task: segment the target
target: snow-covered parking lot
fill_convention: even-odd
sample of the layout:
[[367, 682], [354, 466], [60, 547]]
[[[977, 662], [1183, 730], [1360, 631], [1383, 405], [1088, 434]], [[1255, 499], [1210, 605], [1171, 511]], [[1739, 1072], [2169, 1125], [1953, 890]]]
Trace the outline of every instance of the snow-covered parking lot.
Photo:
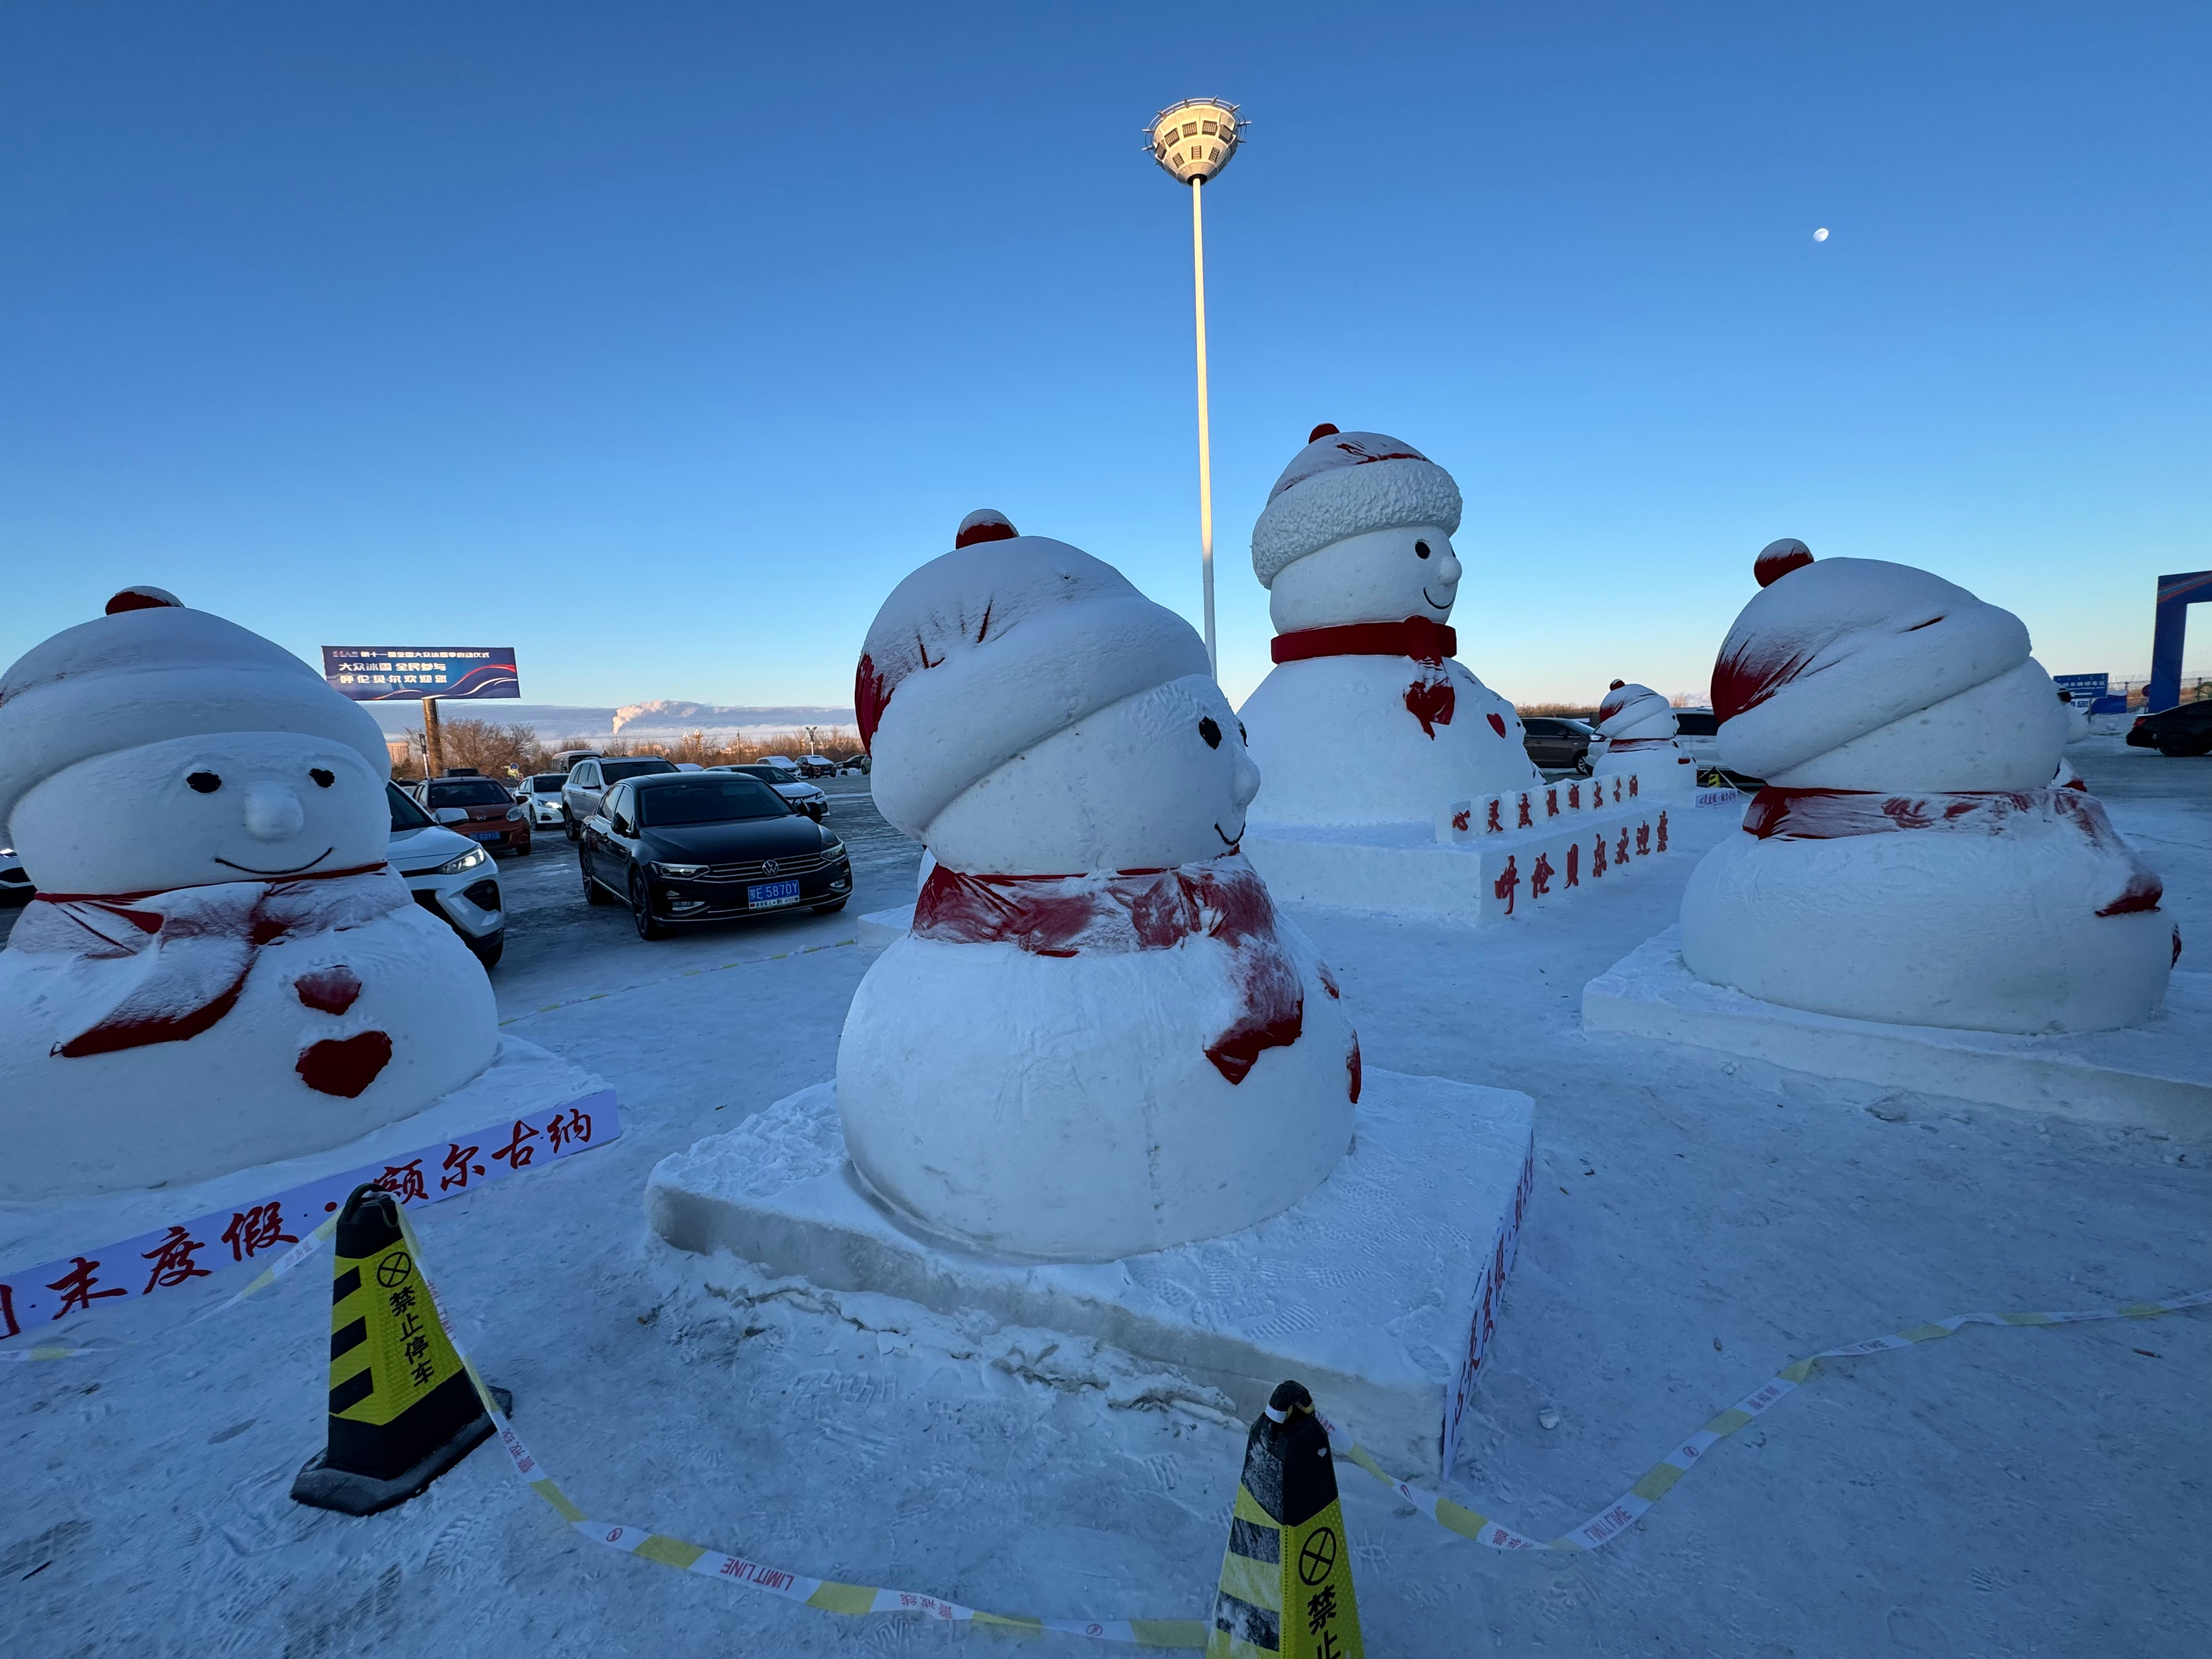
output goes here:
[[[1243, 1426], [1109, 1351], [866, 1297], [764, 1285], [739, 1263], [675, 1252], [646, 1229], [639, 1200], [655, 1161], [832, 1073], [843, 1011], [868, 963], [851, 941], [858, 914], [911, 896], [918, 850], [879, 823], [858, 779], [832, 779], [830, 823], [854, 848], [851, 908], [643, 943], [621, 909], [586, 908], [565, 842], [500, 867], [513, 921], [495, 988], [507, 1027], [609, 1079], [620, 1092], [626, 1133], [605, 1147], [422, 1212], [416, 1220], [458, 1331], [492, 1379], [514, 1390], [517, 1429], [590, 1512], [809, 1575], [929, 1592], [1007, 1614], [1193, 1620], [1210, 1601], [1238, 1471]], [[1553, 1537], [1618, 1493], [1669, 1446], [1796, 1356], [1960, 1311], [2095, 1307], [2212, 1285], [2211, 1129], [2196, 1144], [1810, 1077], [1704, 1051], [1585, 1036], [1582, 985], [1669, 922], [1695, 856], [1734, 828], [1730, 811], [1689, 812], [1677, 829], [1683, 855], [1638, 866], [1598, 901], [1483, 932], [1318, 912], [1298, 917], [1338, 973], [1369, 1066], [1523, 1090], [1537, 1101], [1536, 1193], [1450, 1492], [1534, 1536]], [[1623, 1539], [1595, 1554], [1498, 1555], [1449, 1535], [1348, 1465], [1340, 1465], [1365, 1639], [1372, 1654], [2184, 1654], [2203, 1646], [2212, 1315], [2055, 1329], [1990, 1330], [1822, 1369], [1808, 1386], [1722, 1448]], [[0, 1616], [9, 1655], [678, 1654], [929, 1653], [1013, 1641], [1073, 1653], [1079, 1640], [819, 1612], [592, 1547], [483, 1449], [414, 1502], [362, 1521], [296, 1506], [286, 1494], [323, 1431], [329, 1323], [322, 1262], [177, 1340], [0, 1370], [7, 1411]], [[2068, 751], [2163, 879], [2191, 969], [2212, 954], [2212, 760], [2167, 760], [2107, 739]], [[155, 1336], [178, 1316], [158, 1310], [83, 1321], [86, 1340]]]

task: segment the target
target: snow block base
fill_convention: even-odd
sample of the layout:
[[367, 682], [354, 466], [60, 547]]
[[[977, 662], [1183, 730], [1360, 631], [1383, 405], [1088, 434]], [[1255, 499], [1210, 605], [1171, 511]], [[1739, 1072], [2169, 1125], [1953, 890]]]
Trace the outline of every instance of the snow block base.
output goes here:
[[1223, 1391], [1243, 1416], [1256, 1415], [1277, 1382], [1295, 1376], [1389, 1463], [1436, 1472], [1446, 1466], [1498, 1310], [1531, 1182], [1534, 1103], [1522, 1093], [1368, 1069], [1352, 1151], [1322, 1186], [1291, 1209], [1241, 1233], [1097, 1264], [1036, 1263], [968, 1254], [921, 1233], [868, 1191], [846, 1157], [833, 1083], [813, 1086], [657, 1165], [646, 1189], [647, 1218], [669, 1243], [701, 1255], [727, 1249], [776, 1277], [801, 1278], [821, 1288], [888, 1293], [944, 1314], [978, 1309], [1002, 1322], [1087, 1335]]
[[864, 953], [878, 952], [911, 932], [915, 906], [908, 903], [861, 915], [857, 924], [857, 947]]
[[[327, 1452], [318, 1454], [300, 1469], [290, 1494], [295, 1502], [359, 1517], [380, 1512], [421, 1493], [439, 1476], [451, 1468], [493, 1433], [492, 1418], [480, 1411], [476, 1418], [456, 1431], [453, 1437], [398, 1475], [386, 1480], [326, 1466]], [[508, 1390], [495, 1385], [489, 1389], [503, 1415], [513, 1416], [513, 1399]]]
[[2142, 1026], [2103, 1032], [2030, 1036], [1894, 1024], [1815, 1013], [1775, 1005], [1697, 979], [1680, 957], [1678, 928], [1671, 928], [1643, 945], [1584, 987], [1583, 1015], [1585, 1030], [1681, 1042], [1755, 1058], [1793, 1069], [2009, 1107], [2097, 1124], [2143, 1127], [2198, 1141], [2212, 1139], [2212, 1048], [2203, 1038], [2212, 1026], [2212, 974], [2175, 972], [2162, 1008]]
[[1250, 824], [1241, 847], [1278, 902], [1463, 921], [1479, 926], [1507, 921], [1552, 905], [1570, 904], [1597, 894], [1626, 873], [1625, 866], [1644, 863], [1669, 848], [1668, 819], [1686, 803], [1655, 799], [1498, 834], [1474, 833], [1443, 845], [1429, 823], [1317, 827]]

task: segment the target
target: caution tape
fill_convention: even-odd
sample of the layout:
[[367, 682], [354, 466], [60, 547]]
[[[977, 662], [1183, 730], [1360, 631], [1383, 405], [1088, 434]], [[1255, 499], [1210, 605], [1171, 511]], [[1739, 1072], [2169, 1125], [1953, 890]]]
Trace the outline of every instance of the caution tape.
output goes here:
[[659, 978], [559, 1000], [498, 1022], [503, 1027], [566, 1007], [574, 1006], [692, 977], [858, 945], [854, 938], [705, 967], [690, 969]]
[[1824, 1360], [1893, 1352], [1952, 1335], [1965, 1326], [2045, 1327], [2121, 1319], [2148, 1319], [2212, 1304], [2212, 1290], [2166, 1301], [2141, 1303], [2090, 1311], [1960, 1314], [1893, 1334], [1826, 1350], [1786, 1365], [1765, 1383], [1676, 1445], [1618, 1500], [1566, 1534], [1544, 1543], [1433, 1492], [1425, 1492], [1392, 1475], [1341, 1426], [1323, 1417], [1335, 1449], [1447, 1529], [1484, 1545], [1505, 1551], [1588, 1552], [1614, 1540], [1665, 1496], [1712, 1447], [1741, 1430], [1807, 1381], [1814, 1367]]
[[155, 1337], [122, 1339], [92, 1346], [45, 1345], [14, 1349], [0, 1348], [0, 1362], [23, 1362], [92, 1356], [130, 1347], [167, 1342], [189, 1328], [228, 1311], [276, 1281], [316, 1253], [335, 1231], [338, 1218], [331, 1214], [306, 1237], [275, 1259], [247, 1285], [221, 1303], [204, 1310]]
[[551, 1507], [578, 1534], [596, 1544], [685, 1572], [736, 1584], [831, 1613], [850, 1615], [902, 1613], [1019, 1630], [1055, 1632], [1140, 1647], [1196, 1650], [1206, 1646], [1206, 1626], [1198, 1620], [1091, 1620], [994, 1613], [932, 1595], [821, 1579], [713, 1550], [648, 1528], [596, 1520], [572, 1501], [520, 1440], [456, 1333], [410, 1221], [403, 1210], [398, 1218], [413, 1261], [519, 1480]]

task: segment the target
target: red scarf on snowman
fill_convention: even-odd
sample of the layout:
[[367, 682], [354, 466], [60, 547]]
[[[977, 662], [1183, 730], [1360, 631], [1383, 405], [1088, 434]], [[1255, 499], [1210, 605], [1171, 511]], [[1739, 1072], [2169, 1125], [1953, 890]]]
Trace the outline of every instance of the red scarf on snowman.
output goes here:
[[[1231, 1085], [1241, 1083], [1266, 1048], [1292, 1046], [1302, 1034], [1304, 1001], [1299, 974], [1277, 936], [1274, 911], [1265, 885], [1239, 853], [1169, 868], [1036, 876], [963, 873], [939, 864], [933, 871], [916, 901], [913, 932], [919, 938], [952, 943], [1009, 943], [1029, 953], [1057, 957], [1174, 948], [1193, 937], [1213, 938], [1227, 947], [1232, 958], [1231, 979], [1242, 1006], [1238, 1019], [1206, 1046], [1206, 1057]], [[1322, 984], [1333, 997], [1339, 993], [1323, 969]]]
[[9, 938], [9, 949], [61, 953], [88, 960], [142, 959], [135, 981], [100, 1019], [52, 1048], [58, 1057], [76, 1058], [194, 1037], [220, 1022], [234, 1007], [263, 946], [362, 926], [409, 906], [411, 895], [386, 865], [382, 864], [276, 881], [241, 881], [115, 896], [39, 893]]

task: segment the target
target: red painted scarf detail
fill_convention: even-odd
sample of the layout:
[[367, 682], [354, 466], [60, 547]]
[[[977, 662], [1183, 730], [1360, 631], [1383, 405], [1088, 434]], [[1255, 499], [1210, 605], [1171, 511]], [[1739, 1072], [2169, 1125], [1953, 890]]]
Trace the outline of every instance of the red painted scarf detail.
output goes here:
[[1420, 724], [1425, 734], [1433, 741], [1437, 725], [1449, 726], [1455, 710], [1455, 690], [1447, 674], [1415, 680], [1404, 693], [1405, 706]]
[[1453, 628], [1416, 616], [1398, 623], [1353, 624], [1291, 632], [1277, 635], [1271, 643], [1271, 659], [1277, 664], [1338, 655], [1401, 655], [1434, 665], [1456, 654], [1456, 635]]
[[2063, 788], [2013, 792], [1965, 792], [1888, 796], [1879, 793], [1767, 787], [1759, 792], [1744, 814], [1743, 830], [1759, 838], [1820, 840], [1910, 830], [1944, 830], [1998, 837], [2019, 834], [2033, 823], [2065, 824], [2114, 865], [2123, 880], [2119, 895], [2095, 912], [2100, 917], [2157, 909], [2163, 894], [2160, 880], [2112, 827], [2100, 800], [2081, 790]]
[[1230, 1028], [1206, 1044], [1206, 1057], [1231, 1085], [1242, 1082], [1265, 1048], [1294, 1045], [1303, 1030], [1303, 988], [1297, 970], [1277, 938], [1273, 909], [1264, 884], [1239, 854], [1171, 868], [1060, 876], [1017, 876], [960, 873], [940, 864], [931, 873], [915, 904], [914, 935], [951, 944], [1007, 943], [1036, 955], [1060, 957], [1175, 948], [1194, 936], [1215, 939], [1229, 949], [1241, 1013]]
[[262, 946], [362, 925], [410, 905], [409, 890], [385, 866], [277, 882], [234, 882], [112, 897], [40, 894], [11, 934], [9, 949], [63, 952], [91, 959], [149, 958], [135, 981], [106, 1016], [52, 1050], [59, 1057], [76, 1058], [194, 1037], [220, 1022], [234, 1006]]

